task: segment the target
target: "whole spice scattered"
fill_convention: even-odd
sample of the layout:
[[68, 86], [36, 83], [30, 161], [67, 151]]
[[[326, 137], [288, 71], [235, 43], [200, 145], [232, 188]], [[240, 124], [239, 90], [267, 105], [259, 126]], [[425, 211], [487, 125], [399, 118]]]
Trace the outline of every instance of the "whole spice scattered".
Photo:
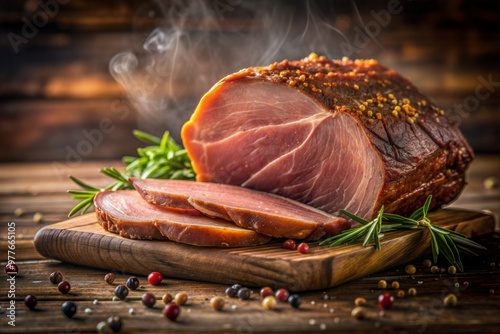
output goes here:
[[77, 311], [77, 305], [70, 301], [67, 301], [62, 304], [62, 311], [65, 316], [69, 318], [72, 318]]
[[107, 320], [107, 322], [109, 326], [113, 332], [119, 332], [121, 329], [123, 324], [121, 319], [119, 316], [115, 315], [116, 316], [110, 316]]
[[171, 304], [166, 305], [163, 311], [164, 316], [171, 321], [176, 321], [176, 320], [180, 314], [180, 309], [178, 305], [173, 303], [169, 303]]
[[239, 284], [233, 284], [231, 287], [237, 291], [243, 287]]
[[446, 295], [443, 300], [444, 305], [448, 307], [451, 306], [456, 306], [458, 302], [457, 296], [455, 295], [456, 294], [450, 293]]
[[151, 293], [144, 293], [141, 298], [143, 305], [149, 308], [151, 308], [155, 305], [156, 301], [156, 300], [155, 296]]
[[24, 209], [19, 207], [20, 208], [16, 208], [14, 211], [14, 215], [17, 217], [22, 217], [20, 216], [24, 215], [25, 211]]
[[37, 300], [35, 296], [31, 295], [27, 295], [24, 300], [25, 305], [31, 310], [34, 310], [37, 304]]
[[251, 294], [251, 290], [249, 288], [243, 287], [239, 289], [237, 293], [237, 297], [241, 299], [246, 300], [250, 298]]
[[116, 297], [122, 300], [123, 300], [127, 297], [129, 293], [129, 289], [124, 285], [117, 285], [114, 291]]
[[281, 288], [282, 289], [278, 289], [275, 293], [275, 296], [278, 301], [282, 302], [286, 302], [288, 299], [290, 295], [287, 289]]
[[136, 290], [139, 287], [140, 283], [138, 278], [134, 276], [132, 276], [127, 279], [126, 284], [127, 287], [132, 290]]
[[432, 261], [428, 259], [425, 259], [422, 263], [423, 266], [427, 268], [430, 268], [432, 265]]
[[105, 333], [109, 333], [111, 329], [106, 321], [100, 321], [96, 326], [96, 331], [99, 333], [103, 334]]
[[489, 293], [491, 294], [495, 294], [495, 290], [493, 289], [489, 289]]
[[455, 266], [451, 265], [452, 266], [449, 266], [447, 270], [449, 274], [453, 275], [456, 274], [457, 270]]
[[263, 299], [268, 296], [271, 295], [275, 294], [274, 293], [273, 289], [269, 287], [265, 287], [260, 290], [260, 297]]
[[277, 305], [277, 301], [275, 297], [273, 295], [269, 295], [264, 298], [262, 302], [262, 306], [266, 309], [271, 310], [275, 309]]
[[359, 306], [354, 308], [353, 308], [351, 312], [351, 316], [356, 319], [360, 320], [364, 319], [366, 315], [365, 312], [364, 308]]
[[296, 242], [292, 239], [286, 239], [288, 240], [283, 241], [281, 245], [281, 248], [286, 249], [295, 250], [296, 248]]
[[50, 282], [54, 284], [58, 284], [62, 282], [63, 280], [63, 275], [59, 272], [52, 272], [49, 277]]
[[188, 295], [184, 292], [180, 292], [175, 295], [174, 300], [175, 304], [180, 305], [185, 305], [188, 299]]
[[400, 285], [401, 284], [397, 281], [393, 281], [391, 284], [392, 288], [397, 289], [399, 289]]
[[381, 289], [386, 289], [387, 287], [387, 281], [385, 280], [379, 280], [378, 284], [378, 288]]
[[135, 313], [135, 309], [134, 308], [130, 308], [128, 311], [128, 312], [130, 315], [134, 315]]
[[92, 315], [93, 314], [93, 310], [90, 308], [85, 308], [84, 311], [84, 313], [88, 315]]
[[236, 297], [238, 290], [236, 290], [236, 289], [232, 287], [228, 287], [225, 291], [225, 293], [228, 297], [232, 298]]
[[13, 262], [9, 263], [5, 266], [5, 271], [7, 275], [11, 276], [15, 276], [19, 273], [18, 266]]
[[211, 298], [210, 303], [211, 308], [217, 311], [222, 310], [222, 309], [224, 306], [225, 302], [223, 298], [219, 296], [216, 296]]
[[397, 291], [397, 295], [399, 298], [403, 298], [405, 295], [405, 294], [404, 290], [399, 290]]
[[62, 294], [66, 294], [71, 290], [71, 286], [69, 282], [67, 281], [63, 281], [58, 284], [58, 289]]
[[384, 207], [382, 206], [377, 215], [372, 221], [368, 221], [352, 213], [345, 210], [339, 210], [340, 213], [361, 224], [362, 226], [345, 230], [340, 233], [321, 242], [320, 245], [327, 244], [331, 246], [357, 242], [364, 237], [362, 244], [365, 248], [372, 240], [377, 250], [381, 248], [380, 239], [380, 235], [388, 232], [401, 230], [420, 229], [424, 228], [428, 230], [431, 237], [430, 242], [433, 260], [436, 264], [439, 255], [443, 255], [446, 260], [451, 264], [456, 266], [458, 270], [463, 271], [463, 265], [460, 258], [460, 251], [475, 254], [471, 249], [480, 249], [487, 250], [483, 246], [469, 239], [463, 234], [432, 224], [427, 215], [431, 204], [432, 196], [428, 196], [423, 206], [415, 211], [408, 217], [404, 217], [396, 214], [388, 213], [384, 213]]
[[431, 273], [439, 273], [440, 271], [439, 267], [434, 265], [430, 268]]
[[164, 304], [168, 304], [172, 302], [173, 298], [171, 294], [169, 293], [167, 293], [162, 296], [162, 301]]
[[297, 248], [298, 252], [302, 254], [307, 254], [309, 251], [309, 245], [306, 243], [302, 243], [297, 246]]
[[34, 214], [32, 219], [34, 223], [38, 223], [36, 224], [43, 222], [44, 218], [43, 214], [39, 212], [38, 212]]
[[294, 308], [299, 308], [301, 304], [302, 301], [299, 295], [295, 294], [293, 294], [288, 297], [288, 303]]
[[104, 278], [104, 281], [105, 279], [106, 283], [111, 284], [114, 282], [116, 277], [115, 274], [111, 273], [107, 273]]
[[380, 295], [379, 294], [378, 300], [379, 306], [385, 310], [389, 309], [393, 306], [394, 302], [394, 298], [392, 294], [390, 293], [385, 293]]
[[[177, 179], [194, 180], [195, 176], [191, 163], [186, 151], [183, 149], [170, 137], [168, 132], [165, 132], [161, 139], [141, 131], [137, 130], [133, 132], [134, 136], [149, 145], [137, 150], [139, 157], [124, 157], [123, 160], [126, 166], [123, 174], [114, 168], [102, 168], [100, 172], [116, 181], [103, 189], [107, 190], [133, 189], [132, 184], [127, 180], [131, 177], [169, 179]], [[95, 197], [103, 188], [91, 186], [74, 177], [70, 176], [71, 180], [82, 189], [76, 190], [69, 190], [68, 193], [72, 194], [74, 199], [81, 201], [69, 212], [70, 217], [78, 212], [85, 213], [92, 205]]]
[[465, 288], [469, 287], [469, 282], [468, 281], [464, 281], [463, 284]]
[[355, 306], [362, 306], [366, 304], [366, 299], [362, 297], [357, 297], [354, 301]]
[[416, 273], [416, 269], [415, 265], [410, 264], [405, 267], [405, 271], [408, 275], [412, 275]]
[[492, 189], [498, 187], [499, 183], [498, 179], [495, 177], [488, 177], [483, 181], [483, 185], [485, 189]]
[[415, 296], [417, 294], [417, 290], [414, 288], [409, 288], [408, 291], [408, 295], [413, 296]]
[[152, 285], [158, 285], [162, 282], [163, 278], [163, 276], [161, 273], [157, 272], [151, 272], [148, 276], [148, 282]]

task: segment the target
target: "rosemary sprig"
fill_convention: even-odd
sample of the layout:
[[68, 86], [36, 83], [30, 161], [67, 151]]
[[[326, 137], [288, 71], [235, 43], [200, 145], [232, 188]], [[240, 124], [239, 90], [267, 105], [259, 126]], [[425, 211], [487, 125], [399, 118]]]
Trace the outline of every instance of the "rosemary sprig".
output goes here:
[[476, 255], [471, 249], [486, 249], [485, 247], [469, 239], [463, 234], [432, 224], [430, 219], [427, 217], [431, 202], [433, 196], [428, 196], [423, 206], [419, 208], [408, 217], [390, 213], [383, 213], [383, 205], [378, 214], [372, 221], [368, 221], [345, 210], [340, 210], [340, 213], [361, 224], [362, 226], [346, 230], [335, 236], [326, 239], [319, 244], [322, 245], [327, 244], [331, 246], [354, 243], [359, 241], [364, 237], [362, 245], [365, 247], [372, 241], [377, 249], [381, 249], [380, 238], [387, 232], [414, 229], [425, 228], [430, 232], [431, 248], [434, 263], [438, 261], [439, 255], [442, 255], [450, 264], [454, 265], [462, 272], [464, 268], [460, 256], [460, 252], [465, 252]]
[[67, 190], [73, 198], [80, 201], [69, 213], [70, 217], [78, 212], [85, 213], [92, 205], [95, 197], [100, 191], [105, 190], [134, 189], [132, 185], [128, 180], [131, 177], [169, 179], [187, 179], [192, 180], [195, 176], [191, 163], [186, 151], [183, 149], [170, 137], [168, 131], [160, 138], [136, 129], [133, 133], [135, 137], [150, 145], [137, 149], [138, 157], [127, 156], [122, 159], [125, 164], [124, 172], [122, 173], [112, 167], [101, 169], [101, 173], [116, 181], [104, 188], [100, 188], [92, 186], [70, 175], [70, 179], [82, 189], [80, 190]]

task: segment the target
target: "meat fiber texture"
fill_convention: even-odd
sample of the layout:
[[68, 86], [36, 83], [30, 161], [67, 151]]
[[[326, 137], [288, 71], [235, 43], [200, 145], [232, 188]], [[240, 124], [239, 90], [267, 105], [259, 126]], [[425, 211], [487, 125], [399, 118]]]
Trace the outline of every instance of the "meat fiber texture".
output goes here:
[[181, 135], [199, 181], [237, 185], [284, 196], [333, 214], [343, 208], [365, 218], [373, 218], [383, 204], [386, 212], [408, 214], [422, 205], [428, 195], [433, 194], [432, 209], [448, 203], [457, 197], [465, 184], [465, 172], [474, 154], [457, 126], [448, 119], [443, 111], [424, 96], [408, 80], [374, 60], [331, 60], [312, 54], [305, 59], [294, 61], [285, 60], [266, 67], [251, 67], [223, 78], [203, 97], [191, 118], [183, 127]]
[[172, 209], [191, 210], [195, 209], [207, 216], [224, 219], [232, 222], [242, 228], [248, 229], [271, 237], [316, 240], [326, 235], [335, 235], [350, 227], [346, 219], [334, 216], [317, 209], [283, 197], [242, 187], [222, 184], [176, 180], [164, 180], [131, 178], [130, 181], [145, 200], [154, 205]]
[[131, 239], [168, 240], [197, 246], [218, 247], [237, 247], [261, 245], [270, 241], [269, 237], [250, 230], [238, 227], [232, 223], [222, 219], [213, 219], [191, 210], [168, 210], [144, 201], [137, 191], [128, 190], [104, 191], [97, 194], [94, 202], [96, 209], [97, 221], [106, 230]]

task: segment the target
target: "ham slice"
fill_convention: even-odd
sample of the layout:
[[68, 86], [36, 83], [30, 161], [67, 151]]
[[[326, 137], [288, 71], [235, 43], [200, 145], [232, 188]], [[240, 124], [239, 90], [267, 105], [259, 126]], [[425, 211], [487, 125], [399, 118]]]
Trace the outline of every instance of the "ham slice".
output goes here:
[[184, 211], [169, 210], [146, 202], [135, 190], [122, 190], [120, 191], [104, 191], [97, 194], [94, 202], [96, 209], [97, 219], [103, 228], [111, 232], [118, 233], [122, 236], [135, 239], [155, 239], [162, 240], [166, 239], [182, 243], [199, 246], [224, 247], [238, 247], [259, 245], [268, 242], [271, 238], [250, 230], [241, 228], [223, 219], [212, 218], [199, 214], [190, 214]]
[[222, 79], [203, 97], [191, 118], [183, 127], [181, 135], [197, 176], [197, 181], [231, 184], [278, 194], [331, 213], [343, 208], [367, 219], [373, 218], [383, 204], [386, 212], [408, 214], [422, 205], [429, 194], [433, 195], [432, 208], [448, 203], [457, 197], [465, 184], [465, 172], [474, 155], [457, 126], [448, 119], [443, 111], [424, 96], [406, 78], [372, 60], [331, 60], [312, 54], [305, 59], [275, 63], [267, 67], [251, 67]]
[[171, 208], [196, 209], [208, 216], [221, 218], [230, 221], [243, 228], [250, 229], [262, 234], [278, 238], [286, 238], [316, 240], [325, 235], [334, 235], [351, 226], [345, 219], [331, 215], [317, 209], [283, 197], [246, 188], [216, 183], [170, 180], [144, 179], [130, 178], [131, 182], [145, 200], [153, 204]]

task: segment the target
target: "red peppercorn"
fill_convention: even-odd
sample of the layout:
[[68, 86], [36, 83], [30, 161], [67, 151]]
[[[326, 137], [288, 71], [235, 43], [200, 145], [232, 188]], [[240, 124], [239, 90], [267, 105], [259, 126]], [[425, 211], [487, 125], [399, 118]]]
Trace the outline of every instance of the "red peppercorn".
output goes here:
[[379, 306], [386, 310], [391, 308], [393, 306], [394, 302], [394, 298], [392, 294], [390, 293], [386, 293], [379, 295], [378, 300]]
[[142, 302], [146, 307], [151, 308], [153, 307], [156, 301], [156, 300], [155, 296], [151, 293], [144, 293], [142, 296]]
[[290, 294], [289, 293], [287, 289], [281, 288], [282, 289], [278, 289], [275, 294], [276, 299], [281, 302], [286, 302], [288, 299]]
[[284, 243], [281, 244], [281, 248], [285, 249], [289, 249], [292, 250], [296, 249], [296, 242], [292, 239], [288, 239], [282, 242]]
[[163, 277], [161, 273], [157, 272], [151, 272], [148, 277], [148, 282], [153, 285], [157, 285], [161, 283], [163, 279]]
[[269, 287], [265, 287], [260, 290], [260, 297], [263, 299], [268, 296], [274, 294], [273, 289]]
[[66, 281], [63, 281], [58, 284], [58, 290], [63, 294], [67, 294], [71, 289], [70, 283]]
[[176, 320], [180, 313], [180, 309], [179, 306], [174, 303], [169, 303], [171, 304], [166, 305], [163, 311], [164, 316], [169, 319], [169, 320], [174, 321]]
[[17, 276], [18, 272], [18, 266], [13, 262], [9, 263], [5, 266], [5, 271], [7, 275], [12, 276]]
[[24, 300], [25, 305], [31, 310], [35, 309], [35, 307], [37, 303], [37, 298], [31, 295], [27, 295]]
[[299, 253], [305, 254], [309, 252], [309, 245], [306, 243], [302, 243], [298, 245], [297, 249]]

